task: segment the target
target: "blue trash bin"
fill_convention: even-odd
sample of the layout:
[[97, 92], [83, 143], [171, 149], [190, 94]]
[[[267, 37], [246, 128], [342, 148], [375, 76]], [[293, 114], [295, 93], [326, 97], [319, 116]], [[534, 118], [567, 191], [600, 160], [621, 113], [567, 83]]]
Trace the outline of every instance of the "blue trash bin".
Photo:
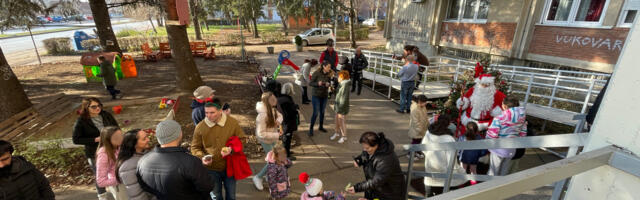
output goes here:
[[78, 50], [86, 50], [82, 47], [81, 43], [82, 41], [90, 39], [95, 39], [95, 37], [89, 35], [83, 31], [76, 31], [74, 34], [74, 41], [76, 46]]

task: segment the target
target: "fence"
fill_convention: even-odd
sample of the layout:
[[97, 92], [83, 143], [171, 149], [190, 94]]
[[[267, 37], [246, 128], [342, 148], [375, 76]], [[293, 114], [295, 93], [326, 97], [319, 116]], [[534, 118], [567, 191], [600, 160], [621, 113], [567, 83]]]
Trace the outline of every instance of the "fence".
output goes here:
[[[523, 106], [528, 107], [528, 114], [537, 117], [573, 126], [579, 123], [572, 119], [575, 114], [584, 114], [604, 86], [610, 74], [590, 72], [584, 72], [554, 69], [537, 68], [511, 65], [493, 64], [489, 67], [500, 71], [510, 84], [509, 90], [512, 94], [519, 95], [523, 101]], [[422, 83], [415, 93], [421, 93], [430, 98], [439, 98], [448, 96], [451, 81], [457, 81], [459, 76], [470, 70], [474, 70], [476, 62], [440, 56], [431, 57], [429, 66], [423, 66], [426, 70], [422, 73]], [[364, 72], [363, 77], [372, 81], [372, 89], [392, 100], [392, 88], [399, 90], [400, 81], [397, 77], [397, 73], [401, 67], [401, 61], [392, 58], [393, 54], [363, 50], [363, 53], [369, 61], [369, 68]], [[375, 89], [377, 83], [388, 86], [387, 94], [381, 93]], [[353, 56], [354, 49], [338, 49], [340, 55]]]
[[[506, 176], [473, 175], [465, 174], [453, 174], [453, 168], [457, 161], [456, 154], [452, 153], [448, 163], [446, 173], [418, 172], [413, 171], [414, 156], [416, 151], [447, 151], [470, 150], [500, 148], [529, 148], [552, 147], [570, 147], [570, 156], [575, 155], [578, 148], [584, 145], [586, 140], [586, 134], [581, 133], [577, 134], [567, 134], [513, 138], [482, 140], [458, 142], [403, 145], [404, 149], [409, 151], [410, 156], [407, 173], [407, 192], [404, 196], [410, 199], [425, 199], [421, 197], [408, 195], [408, 187], [412, 176], [445, 178], [444, 193], [429, 199], [504, 199], [529, 190], [534, 189], [555, 182], [555, 188], [551, 199], [559, 199], [562, 195], [562, 189], [566, 183], [564, 179], [572, 176], [601, 166], [608, 165], [636, 176], [640, 177], [640, 171], [636, 168], [640, 163], [640, 158], [625, 152], [615, 147], [611, 146], [585, 153]], [[449, 192], [451, 179], [459, 179], [483, 181], [487, 182]]]

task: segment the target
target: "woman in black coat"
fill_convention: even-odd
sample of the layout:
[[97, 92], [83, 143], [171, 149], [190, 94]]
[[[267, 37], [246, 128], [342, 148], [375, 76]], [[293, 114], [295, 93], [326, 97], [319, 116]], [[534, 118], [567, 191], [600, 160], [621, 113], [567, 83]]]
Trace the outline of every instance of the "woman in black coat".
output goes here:
[[366, 181], [356, 184], [346, 190], [350, 193], [365, 192], [365, 199], [383, 199], [388, 200], [403, 199], [403, 195], [405, 191], [404, 182], [404, 176], [401, 170], [398, 158], [394, 151], [394, 145], [391, 140], [386, 139], [383, 133], [364, 132], [359, 141], [362, 145], [364, 150], [360, 156], [354, 158], [354, 165], [357, 167], [362, 167], [366, 177]]
[[287, 83], [283, 85], [281, 95], [277, 97], [279, 106], [283, 115], [283, 120], [282, 124], [283, 128], [283, 134], [282, 138], [284, 146], [286, 150], [287, 156], [291, 161], [297, 159], [291, 155], [291, 142], [293, 134], [297, 130], [298, 124], [298, 110], [299, 106], [293, 101], [292, 95], [294, 95], [294, 89], [292, 83]]
[[[95, 172], [96, 169], [95, 164], [95, 156], [99, 141], [100, 141], [100, 131], [103, 127], [112, 126], [119, 127], [117, 122], [111, 114], [103, 110], [103, 107], [99, 99], [91, 97], [83, 99], [81, 107], [82, 108], [81, 115], [74, 124], [72, 140], [73, 140], [74, 144], [84, 145], [85, 149], [85, 154], [88, 160], [89, 164]], [[106, 196], [106, 189], [96, 186], [99, 197]]]

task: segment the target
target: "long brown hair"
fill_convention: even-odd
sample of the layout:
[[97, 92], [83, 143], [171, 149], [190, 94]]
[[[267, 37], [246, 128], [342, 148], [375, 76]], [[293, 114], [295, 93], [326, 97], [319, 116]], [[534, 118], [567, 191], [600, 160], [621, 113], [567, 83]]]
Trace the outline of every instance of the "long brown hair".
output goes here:
[[112, 143], [111, 144], [111, 139], [114, 133], [121, 130], [119, 129], [121, 128], [114, 126], [107, 126], [102, 129], [100, 135], [100, 140], [98, 148], [104, 147], [104, 149], [107, 154], [109, 164], [113, 164], [116, 162], [115, 153], [115, 149], [116, 149]]
[[266, 122], [267, 128], [274, 128], [277, 126], [276, 121], [277, 113], [274, 112], [274, 110], [273, 106], [270, 105], [269, 100], [274, 94], [271, 92], [266, 92], [262, 94], [261, 101], [262, 102], [266, 109], [267, 116], [267, 120]]
[[[316, 72], [319, 72], [324, 74], [323, 70], [324, 66], [328, 65], [332, 65], [327, 61], [325, 59], [321, 65], [321, 66], [316, 69]], [[331, 70], [330, 71], [328, 74], [329, 77], [333, 77], [334, 76], [334, 72], [335, 71]]]
[[81, 117], [85, 119], [90, 119], [90, 117], [89, 106], [90, 106], [92, 102], [94, 102], [98, 103], [101, 107], [102, 109], [102, 104], [98, 98], [92, 97], [87, 97], [89, 98], [85, 98], [82, 100], [81, 109], [82, 107], [81, 113]]
[[471, 141], [471, 140], [475, 140], [478, 134], [478, 125], [474, 122], [468, 122], [466, 126], [466, 130], [465, 135], [466, 140]]

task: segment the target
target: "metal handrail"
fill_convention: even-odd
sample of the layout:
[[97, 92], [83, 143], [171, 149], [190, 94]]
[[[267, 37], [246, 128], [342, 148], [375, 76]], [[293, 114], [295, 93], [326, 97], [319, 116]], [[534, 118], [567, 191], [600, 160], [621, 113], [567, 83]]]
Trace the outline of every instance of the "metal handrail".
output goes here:
[[[535, 97], [547, 99], [548, 103], [539, 106], [553, 108], [554, 102], [565, 102], [580, 105], [581, 107], [580, 111], [569, 111], [578, 114], [582, 114], [586, 112], [586, 108], [591, 105], [593, 100], [592, 96], [599, 94], [599, 88], [603, 87], [610, 74], [591, 72], [583, 72], [555, 69], [557, 70], [510, 65], [494, 64], [492, 66], [504, 75], [511, 76], [506, 80], [511, 83], [509, 91], [516, 93], [525, 95], [524, 101], [525, 105], [531, 103], [529, 97]], [[455, 80], [467, 70], [474, 70], [475, 66], [475, 62], [471, 61], [441, 56], [431, 57], [432, 63], [428, 66], [420, 65], [428, 69], [421, 73], [423, 77], [422, 83], [433, 82], [441, 82], [445, 80]], [[384, 95], [391, 100], [391, 89], [393, 79], [398, 79], [394, 76], [399, 68], [400, 61], [390, 58], [394, 54], [364, 50], [362, 52], [370, 61], [370, 66], [374, 66], [373, 73], [376, 74], [373, 78], [382, 78], [384, 81], [372, 80], [374, 83], [378, 82], [389, 86], [388, 93]], [[557, 97], [559, 92], [571, 92], [575, 96], [584, 97], [584, 99], [573, 99]], [[351, 56], [355, 53], [355, 49], [338, 49], [340, 55], [347, 55]], [[532, 90], [533, 88], [543, 89], [547, 91], [551, 90], [551, 94], [547, 95], [543, 92], [536, 90]], [[390, 79], [377, 76], [377, 75], [388, 76], [392, 77]], [[422, 84], [423, 94], [426, 88], [426, 84]], [[524, 90], [513, 86], [525, 86]], [[590, 76], [589, 78], [579, 76]]]
[[[452, 151], [456, 152], [460, 150], [498, 149], [499, 148], [537, 148], [570, 147], [570, 152], [584, 145], [587, 139], [587, 134], [583, 133], [577, 134], [563, 134], [540, 136], [521, 137], [513, 138], [490, 139], [469, 141], [442, 143], [412, 144], [402, 146], [408, 151], [410, 156], [408, 166], [406, 183], [407, 189], [412, 176], [421, 176], [430, 175], [435, 178], [446, 177], [443, 191], [448, 193], [452, 178], [469, 180], [471, 178], [477, 178], [482, 181], [492, 180], [496, 176], [482, 175], [453, 174], [454, 165], [457, 161], [456, 157], [457, 153], [450, 154], [449, 162], [447, 165], [447, 169], [446, 173], [421, 172], [417, 173], [413, 171], [413, 167], [416, 151]], [[408, 189], [406, 194], [408, 195]]]

